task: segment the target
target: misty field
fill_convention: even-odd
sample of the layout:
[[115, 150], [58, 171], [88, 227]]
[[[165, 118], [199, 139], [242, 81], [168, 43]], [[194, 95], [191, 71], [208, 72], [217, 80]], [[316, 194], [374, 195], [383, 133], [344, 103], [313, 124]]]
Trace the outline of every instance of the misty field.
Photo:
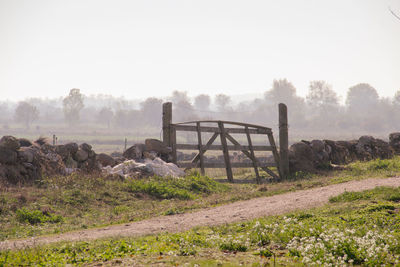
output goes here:
[[[168, 101], [173, 102], [173, 123], [197, 120], [225, 120], [257, 124], [272, 128], [276, 139], [278, 131], [278, 103], [285, 103], [288, 108], [290, 135], [290, 144], [302, 140], [323, 139], [344, 140], [355, 139], [363, 135], [373, 135], [378, 138], [387, 139], [388, 133], [397, 131], [400, 124], [398, 116], [393, 116], [400, 111], [399, 90], [392, 97], [383, 97], [378, 94], [378, 90], [368, 83], [360, 83], [348, 88], [345, 101], [340, 101], [340, 97], [327, 81], [315, 80], [310, 82], [306, 96], [298, 96], [296, 87], [288, 79], [275, 79], [270, 87], [257, 97], [237, 97], [226, 94], [190, 96], [187, 91], [174, 91], [167, 97], [149, 97], [145, 99], [129, 99], [107, 95], [85, 95], [85, 91], [75, 88], [70, 90], [68, 95], [53, 99], [29, 98], [23, 101], [0, 101], [0, 133], [33, 139], [43, 136], [52, 138], [55, 134], [60, 144], [71, 142], [89, 142], [97, 152], [106, 152], [123, 151], [126, 140], [129, 146], [149, 138], [161, 139], [162, 127], [162, 103]], [[187, 141], [191, 141], [191, 136], [180, 136]]]

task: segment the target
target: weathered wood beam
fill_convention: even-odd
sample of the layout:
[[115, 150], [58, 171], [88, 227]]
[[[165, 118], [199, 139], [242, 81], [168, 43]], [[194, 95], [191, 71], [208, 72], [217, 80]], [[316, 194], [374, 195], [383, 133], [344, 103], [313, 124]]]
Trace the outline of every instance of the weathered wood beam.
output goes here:
[[[177, 149], [184, 150], [197, 150], [199, 149], [199, 145], [191, 144], [176, 144]], [[244, 150], [248, 150], [250, 149], [249, 146], [245, 146], [239, 145], [240, 146], [234, 145], [228, 145], [228, 149], [230, 150], [239, 151]], [[271, 151], [273, 150], [272, 146], [263, 146], [259, 145], [261, 146], [253, 146], [253, 150], [256, 151]], [[204, 145], [202, 145], [203, 151], [206, 147], [206, 150], [222, 150], [222, 145], [212, 145], [208, 147], [207, 147]]]

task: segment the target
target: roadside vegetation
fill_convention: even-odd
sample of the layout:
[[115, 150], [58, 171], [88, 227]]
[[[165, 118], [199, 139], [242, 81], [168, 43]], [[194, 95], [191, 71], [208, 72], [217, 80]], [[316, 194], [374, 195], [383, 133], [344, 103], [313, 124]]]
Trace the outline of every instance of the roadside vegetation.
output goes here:
[[20, 250], [0, 251], [0, 265], [50, 265], [73, 264], [79, 265], [148, 264], [157, 264], [178, 265], [186, 262], [191, 266], [198, 264], [202, 266], [232, 266], [242, 264], [256, 266], [275, 264], [301, 265], [308, 266], [312, 264], [329, 266], [358, 265], [376, 266], [381, 265], [400, 265], [400, 188], [379, 187], [375, 189], [356, 193], [345, 193], [330, 199], [330, 203], [324, 207], [279, 216], [275, 216], [221, 226], [196, 228], [183, 233], [167, 234], [137, 238], [108, 239], [89, 242], [62, 243]]
[[253, 184], [254, 176], [250, 170], [242, 169], [236, 170], [235, 177], [239, 183], [229, 184], [216, 170], [213, 176], [217, 179], [200, 176], [196, 171], [181, 179], [155, 177], [142, 179], [125, 179], [125, 180], [75, 174], [68, 176], [61, 176], [47, 177], [30, 185], [6, 186], [0, 186], [0, 240], [20, 238], [49, 234], [54, 234], [76, 230], [136, 221], [151, 217], [169, 215], [194, 211], [199, 209], [257, 197], [266, 196], [338, 183], [371, 177], [389, 177], [400, 175], [400, 157], [394, 159], [352, 163], [340, 171], [328, 170], [320, 174], [295, 173], [288, 181], [277, 183]]

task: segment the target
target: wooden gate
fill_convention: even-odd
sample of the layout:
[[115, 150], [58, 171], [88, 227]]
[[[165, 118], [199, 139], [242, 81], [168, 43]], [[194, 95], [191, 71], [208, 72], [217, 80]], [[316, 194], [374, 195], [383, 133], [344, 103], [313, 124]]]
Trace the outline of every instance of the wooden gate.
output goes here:
[[[232, 168], [246, 168], [253, 167], [256, 175], [256, 181], [260, 183], [259, 167], [270, 175], [275, 180], [279, 180], [286, 175], [282, 171], [282, 166], [287, 164], [282, 164], [280, 156], [278, 153], [271, 128], [262, 126], [238, 122], [214, 120], [194, 121], [179, 123], [172, 123], [172, 103], [168, 102], [163, 104], [163, 142], [168, 146], [172, 148], [172, 162], [183, 168], [199, 168], [203, 176], [206, 168], [225, 168], [228, 180], [233, 183], [233, 177]], [[181, 144], [177, 143], [177, 131], [192, 132], [197, 132], [197, 144]], [[218, 150], [223, 152], [224, 162], [205, 162], [204, 157], [204, 153], [209, 150]], [[196, 150], [199, 152], [188, 162], [177, 162], [177, 150]], [[250, 162], [231, 162], [230, 158], [229, 151], [240, 151], [250, 159]], [[262, 162], [255, 156], [255, 151], [271, 151], [273, 156], [273, 163]], [[265, 145], [253, 145], [251, 135], [266, 135], [269, 143]], [[247, 141], [247, 145], [242, 145], [230, 134], [245, 134]], [[202, 133], [212, 133], [211, 137], [204, 145], [202, 141]], [[212, 144], [219, 136], [221, 145]], [[277, 173], [273, 172], [269, 167], [276, 167]]]

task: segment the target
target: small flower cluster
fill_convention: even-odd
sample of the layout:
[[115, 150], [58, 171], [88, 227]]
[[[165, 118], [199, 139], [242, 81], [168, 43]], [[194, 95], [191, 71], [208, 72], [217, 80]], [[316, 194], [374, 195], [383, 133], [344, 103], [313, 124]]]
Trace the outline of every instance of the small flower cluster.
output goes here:
[[395, 263], [395, 260], [389, 249], [397, 245], [397, 241], [390, 233], [386, 232], [379, 233], [376, 231], [370, 231], [362, 236], [357, 236], [354, 230], [348, 230], [342, 231], [336, 228], [332, 228], [318, 235], [303, 237], [295, 237], [286, 245], [292, 255], [299, 256], [304, 264], [313, 264], [329, 266], [341, 266], [351, 264], [355, 264], [376, 265], [390, 262]]
[[[268, 221], [262, 219], [256, 221], [251, 225], [241, 223], [228, 228], [203, 230], [199, 233], [193, 233], [182, 236], [178, 236], [166, 240], [175, 255], [194, 255], [198, 248], [206, 247], [217, 248], [223, 251], [242, 252], [251, 250], [270, 251], [277, 249], [287, 249], [290, 255], [307, 265], [333, 266], [366, 265], [372, 266], [381, 265], [393, 265], [400, 264], [397, 260], [400, 247], [399, 233], [394, 229], [390, 232], [387, 228], [376, 227], [370, 224], [356, 225], [351, 227], [347, 224], [339, 224], [333, 221], [314, 220], [311, 214], [300, 215], [297, 217], [293, 216], [283, 217]], [[304, 219], [305, 216], [312, 219]]]
[[245, 251], [250, 247], [251, 243], [251, 241], [249, 237], [249, 233], [245, 233], [235, 236], [230, 235], [224, 236], [223, 236], [216, 234], [213, 235], [208, 238], [207, 241], [209, 244], [213, 244], [215, 246], [219, 246], [222, 250], [235, 251]]

